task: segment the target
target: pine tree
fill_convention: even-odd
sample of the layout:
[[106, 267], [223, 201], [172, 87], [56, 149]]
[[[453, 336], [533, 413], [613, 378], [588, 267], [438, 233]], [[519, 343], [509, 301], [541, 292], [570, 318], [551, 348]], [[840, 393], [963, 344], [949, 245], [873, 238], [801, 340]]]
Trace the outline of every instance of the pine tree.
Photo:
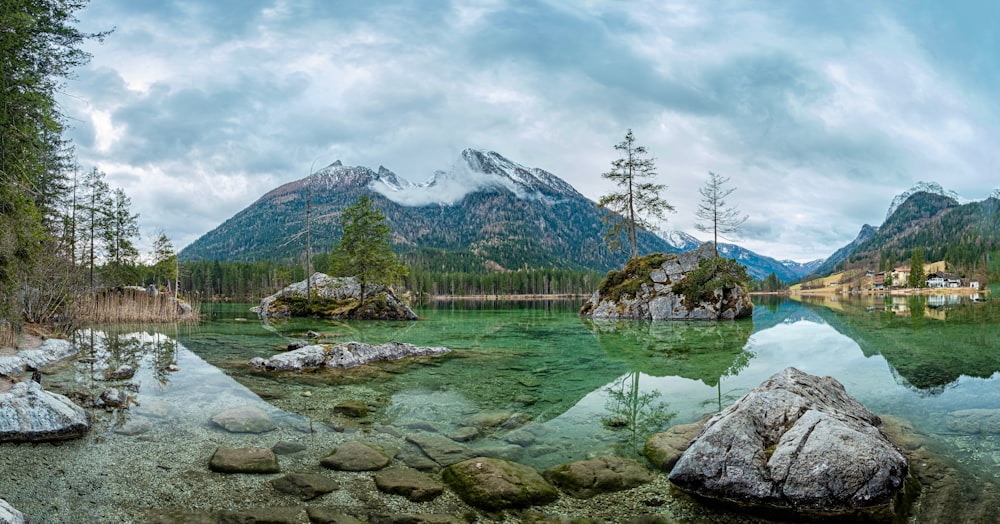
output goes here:
[[653, 157], [649, 156], [645, 147], [637, 144], [630, 128], [623, 141], [613, 147], [624, 156], [612, 162], [612, 170], [603, 174], [602, 177], [612, 181], [621, 189], [601, 197], [599, 207], [609, 210], [612, 214], [605, 216], [606, 231], [605, 240], [613, 251], [622, 248], [621, 237], [625, 237], [629, 247], [630, 259], [638, 258], [639, 254], [637, 231], [641, 228], [648, 229], [655, 229], [656, 225], [651, 219], [663, 220], [667, 211], [673, 211], [674, 207], [665, 201], [660, 195], [666, 189], [665, 185], [654, 183], [646, 180], [656, 177], [655, 162]]
[[719, 175], [713, 172], [709, 172], [709, 180], [699, 189], [702, 199], [695, 215], [702, 221], [696, 224], [696, 228], [700, 231], [713, 234], [713, 243], [715, 247], [715, 255], [719, 258], [718, 243], [720, 237], [726, 240], [731, 240], [725, 236], [738, 233], [742, 224], [748, 219], [747, 215], [743, 215], [734, 207], [727, 207], [726, 198], [734, 192], [735, 188], [724, 188], [730, 179]]
[[926, 281], [924, 272], [925, 252], [923, 247], [917, 247], [913, 249], [910, 262], [910, 271], [908, 283], [909, 287], [914, 288], [920, 288], [925, 287]]
[[131, 213], [131, 200], [122, 189], [116, 188], [110, 197], [106, 227], [102, 234], [104, 246], [107, 257], [107, 275], [112, 283], [119, 284], [125, 284], [135, 277], [135, 263], [139, 253], [133, 241], [139, 238], [138, 214]]
[[331, 255], [333, 273], [338, 276], [353, 276], [359, 281], [362, 306], [366, 298], [366, 290], [372, 285], [392, 285], [407, 274], [405, 266], [400, 263], [390, 247], [391, 231], [383, 214], [373, 206], [370, 196], [362, 195], [355, 205], [345, 208], [341, 216], [340, 223], [343, 233], [341, 239], [334, 247]]

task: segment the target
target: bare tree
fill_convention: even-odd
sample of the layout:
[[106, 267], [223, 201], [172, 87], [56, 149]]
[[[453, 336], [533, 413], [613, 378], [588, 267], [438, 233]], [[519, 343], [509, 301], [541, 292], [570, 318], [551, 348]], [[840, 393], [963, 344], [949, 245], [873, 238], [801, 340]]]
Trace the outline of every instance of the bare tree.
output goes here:
[[743, 215], [734, 207], [727, 207], [726, 198], [734, 192], [736, 188], [724, 188], [730, 179], [719, 175], [713, 172], [709, 172], [709, 179], [699, 191], [702, 196], [696, 215], [702, 221], [695, 225], [700, 232], [712, 232], [716, 256], [719, 257], [718, 246], [718, 241], [720, 237], [726, 240], [731, 240], [726, 236], [738, 234], [743, 223], [748, 219], [748, 215]]
[[674, 207], [665, 201], [659, 194], [665, 190], [667, 186], [643, 180], [656, 177], [655, 159], [649, 156], [644, 146], [636, 145], [634, 136], [630, 128], [622, 142], [614, 146], [624, 156], [612, 162], [612, 170], [601, 175], [622, 188], [600, 198], [599, 206], [616, 214], [605, 217], [605, 224], [609, 226], [604, 238], [612, 250], [621, 248], [621, 235], [625, 236], [629, 245], [630, 259], [639, 257], [637, 235], [637, 228], [654, 229], [653, 218], [662, 220], [666, 211], [673, 211]]

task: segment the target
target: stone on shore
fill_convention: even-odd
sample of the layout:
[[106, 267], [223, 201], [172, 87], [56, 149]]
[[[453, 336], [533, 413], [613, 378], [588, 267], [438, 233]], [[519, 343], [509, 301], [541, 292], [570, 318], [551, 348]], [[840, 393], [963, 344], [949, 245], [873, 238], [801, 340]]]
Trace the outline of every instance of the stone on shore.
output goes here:
[[45, 339], [37, 349], [22, 349], [14, 355], [0, 357], [0, 376], [13, 376], [20, 375], [27, 368], [41, 369], [53, 363], [72, 357], [79, 352], [79, 348], [67, 340], [61, 339]]
[[38, 442], [71, 439], [81, 437], [89, 431], [91, 426], [87, 412], [62, 395], [45, 391], [40, 384], [33, 381], [15, 383], [8, 392], [0, 394], [0, 442]]
[[442, 479], [461, 499], [471, 506], [488, 511], [523, 508], [551, 503], [558, 498], [558, 491], [550, 484], [533, 468], [506, 460], [481, 457], [478, 457], [454, 464], [443, 470]]
[[269, 415], [259, 407], [249, 405], [226, 410], [215, 415], [211, 418], [212, 422], [226, 430], [233, 433], [253, 433], [258, 434], [274, 430], [277, 427]]
[[387, 466], [395, 456], [395, 452], [388, 451], [377, 445], [361, 441], [350, 441], [339, 445], [333, 453], [321, 459], [321, 465], [330, 469], [345, 471], [372, 471], [381, 469]]
[[592, 459], [579, 461], [553, 467], [544, 472], [544, 478], [572, 496], [578, 498], [590, 498], [599, 494], [630, 489], [650, 482], [655, 478], [639, 461], [618, 457], [600, 457]]
[[257, 474], [280, 473], [280, 468], [276, 456], [270, 449], [252, 446], [241, 448], [218, 447], [209, 460], [209, 467], [211, 471], [223, 473], [244, 473]]
[[848, 395], [840, 383], [829, 377], [816, 377], [788, 367], [773, 376], [728, 408], [710, 419], [701, 434], [681, 456], [668, 477], [675, 486], [701, 496], [777, 510], [828, 515], [854, 515], [859, 511], [876, 515], [892, 514], [894, 501], [908, 475], [908, 461], [879, 429], [880, 419]]

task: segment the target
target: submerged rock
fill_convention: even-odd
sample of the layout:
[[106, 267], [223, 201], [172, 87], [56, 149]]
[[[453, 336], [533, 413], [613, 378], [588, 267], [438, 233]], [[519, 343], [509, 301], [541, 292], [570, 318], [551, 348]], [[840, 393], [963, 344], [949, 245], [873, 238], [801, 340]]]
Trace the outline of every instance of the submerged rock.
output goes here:
[[859, 511], [881, 514], [894, 511], [893, 504], [908, 474], [908, 461], [879, 429], [880, 419], [846, 393], [842, 385], [830, 377], [816, 377], [788, 367], [771, 377], [730, 407], [710, 419], [701, 434], [681, 456], [669, 476], [672, 483], [682, 489], [702, 496], [765, 508], [827, 514], [853, 514]]
[[327, 468], [342, 471], [372, 471], [382, 469], [390, 463], [395, 455], [395, 451], [388, 451], [377, 445], [361, 441], [350, 441], [340, 445], [333, 453], [321, 460], [321, 465]]
[[375, 482], [378, 489], [383, 492], [403, 496], [414, 502], [426, 502], [434, 499], [443, 493], [444, 485], [431, 476], [410, 468], [395, 468], [383, 469], [375, 474]]
[[400, 342], [390, 342], [376, 345], [372, 345], [356, 342], [347, 342], [338, 344], [322, 345], [311, 345], [296, 350], [278, 354], [266, 359], [258, 357], [250, 360], [247, 365], [270, 371], [302, 371], [321, 368], [351, 368], [377, 361], [389, 361], [412, 357], [440, 355], [450, 352], [449, 348], [439, 347], [422, 347]]
[[89, 431], [91, 426], [88, 413], [64, 396], [43, 390], [40, 384], [33, 381], [15, 383], [9, 391], [0, 395], [0, 442], [36, 442], [62, 440], [81, 437]]
[[258, 307], [253, 308], [260, 318], [277, 318], [293, 316], [304, 316], [334, 319], [418, 320], [416, 314], [386, 286], [370, 284], [366, 286], [364, 305], [361, 305], [361, 286], [354, 277], [337, 278], [321, 273], [314, 273], [309, 279], [309, 290], [312, 294], [312, 304], [306, 304], [307, 281], [297, 282], [286, 287], [277, 293], [263, 299]]
[[311, 500], [322, 495], [336, 490], [340, 488], [339, 482], [322, 474], [298, 473], [292, 473], [285, 476], [270, 481], [271, 485], [278, 491], [297, 497], [304, 501]]
[[618, 457], [600, 457], [592, 459], [574, 462], [553, 467], [543, 473], [545, 478], [575, 498], [590, 498], [599, 494], [630, 489], [650, 482], [655, 478], [643, 465], [634, 460]]
[[687, 297], [672, 291], [674, 285], [679, 283], [700, 266], [701, 261], [715, 258], [715, 247], [709, 241], [697, 249], [676, 255], [654, 254], [630, 261], [621, 272], [612, 272], [603, 280], [601, 286], [581, 308], [581, 316], [596, 318], [664, 320], [731, 320], [752, 316], [753, 305], [746, 287], [741, 285], [716, 289], [710, 299]]
[[209, 462], [209, 467], [211, 471], [223, 473], [247, 473], [256, 474], [279, 473], [280, 469], [276, 456], [270, 449], [252, 446], [251, 447], [239, 448], [219, 447], [213, 454]]
[[558, 498], [558, 491], [550, 484], [533, 468], [506, 460], [481, 457], [477, 457], [448, 466], [442, 473], [442, 479], [463, 501], [472, 506], [489, 511], [520, 508], [551, 503]]
[[274, 430], [277, 427], [269, 415], [258, 407], [249, 405], [226, 410], [215, 415], [211, 418], [212, 422], [226, 430], [233, 433], [262, 433]]

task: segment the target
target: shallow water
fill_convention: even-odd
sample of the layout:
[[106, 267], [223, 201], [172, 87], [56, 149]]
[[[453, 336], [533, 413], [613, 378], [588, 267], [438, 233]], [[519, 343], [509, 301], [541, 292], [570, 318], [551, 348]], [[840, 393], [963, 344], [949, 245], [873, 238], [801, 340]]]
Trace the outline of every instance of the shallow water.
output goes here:
[[[482, 430], [468, 445], [542, 469], [565, 462], [612, 453], [635, 457], [648, 434], [676, 424], [695, 421], [728, 405], [774, 373], [788, 366], [838, 379], [851, 394], [877, 413], [905, 417], [937, 441], [939, 450], [979, 479], [1000, 480], [1000, 443], [998, 434], [955, 424], [955, 412], [972, 409], [1000, 410], [1000, 304], [918, 299], [898, 301], [875, 299], [815, 304], [787, 300], [759, 301], [752, 320], [726, 323], [616, 322], [583, 320], [576, 316], [577, 302], [449, 303], [419, 309], [420, 322], [340, 322], [297, 320], [261, 324], [241, 305], [206, 307], [209, 318], [196, 327], [89, 329], [76, 334], [82, 355], [43, 377], [45, 387], [79, 397], [124, 384], [102, 380], [105, 371], [127, 363], [140, 369], [129, 382], [136, 405], [125, 411], [92, 410], [96, 429], [86, 438], [57, 445], [0, 445], [0, 495], [38, 522], [123, 522], [169, 507], [231, 509], [288, 503], [252, 476], [222, 476], [207, 472], [207, 460], [216, 446], [272, 445], [280, 440], [306, 443], [310, 450], [281, 459], [283, 471], [315, 469], [319, 458], [341, 442], [359, 435], [396, 445], [408, 431], [431, 430], [446, 434], [472, 423]], [[289, 374], [260, 373], [244, 365], [251, 357], [267, 357], [310, 331], [320, 332], [322, 342], [352, 340], [373, 343], [395, 340], [454, 349], [448, 356], [372, 366], [359, 370]], [[269, 411], [279, 429], [262, 435], [231, 434], [211, 424], [210, 417], [225, 408], [250, 404]], [[346, 509], [382, 504], [384, 511], [422, 511], [368, 494], [370, 479], [356, 475], [357, 488], [325, 496]], [[359, 421], [333, 414], [331, 406], [344, 399], [362, 400], [377, 409]]]

